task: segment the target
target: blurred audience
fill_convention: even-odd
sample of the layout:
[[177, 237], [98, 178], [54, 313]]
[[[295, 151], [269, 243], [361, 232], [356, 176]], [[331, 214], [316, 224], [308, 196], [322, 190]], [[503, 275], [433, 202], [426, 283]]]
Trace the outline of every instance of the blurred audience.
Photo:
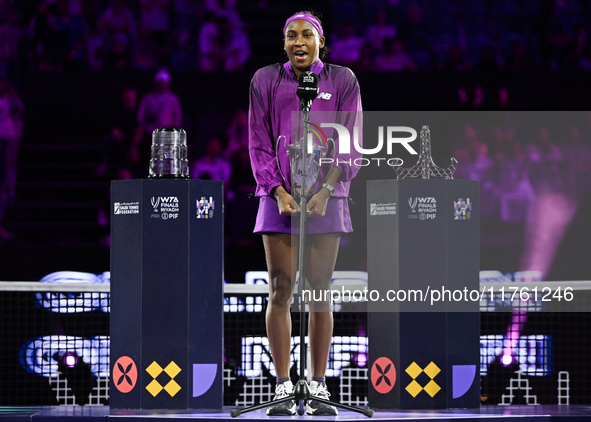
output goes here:
[[[138, 70], [152, 72], [163, 66], [182, 71], [193, 70], [235, 72], [249, 66], [252, 51], [262, 55], [269, 49], [267, 37], [259, 27], [255, 30], [241, 19], [240, 12], [252, 13], [252, 5], [234, 0], [43, 0], [31, 2], [8, 0], [0, 3], [0, 75], [19, 73], [18, 64], [29, 62], [32, 71], [57, 72], [74, 67], [87, 66], [95, 70], [116, 71]], [[545, 0], [531, 6], [517, 0], [509, 0], [493, 7], [490, 2], [479, 0], [470, 3], [458, 2], [451, 8], [437, 2], [421, 2], [413, 0], [371, 1], [363, 3], [352, 1], [328, 1], [331, 9], [325, 16], [328, 31], [327, 42], [332, 51], [329, 60], [363, 71], [391, 71], [389, 66], [383, 66], [383, 57], [389, 55], [384, 49], [388, 39], [398, 38], [416, 69], [420, 71], [443, 70], [461, 72], [473, 69], [490, 72], [573, 71], [591, 71], [591, 41], [589, 37], [591, 9], [563, 0]], [[258, 3], [261, 20], [272, 19], [280, 5], [262, 1]], [[258, 65], [256, 58], [252, 63], [253, 67]]]
[[330, 53], [329, 57], [332, 62], [340, 64], [354, 68], [354, 69], [358, 67], [361, 57], [361, 53], [362, 47], [365, 43], [365, 39], [357, 35], [356, 32], [355, 26], [352, 21], [346, 20], [337, 24], [337, 29], [336, 33], [329, 43]]
[[207, 72], [220, 71], [232, 72], [241, 70], [250, 56], [250, 48], [247, 35], [240, 22], [224, 13], [216, 13], [211, 11], [206, 15], [205, 22], [199, 32], [200, 66], [202, 70]]
[[96, 175], [107, 180], [131, 179], [132, 177], [130, 158], [130, 150], [133, 140], [139, 135], [135, 132], [138, 130], [136, 123], [138, 108], [138, 93], [136, 88], [128, 87], [123, 90], [121, 97], [121, 103], [118, 109], [114, 114], [112, 126], [104, 138], [104, 147], [103, 158], [96, 172]]
[[409, 55], [419, 70], [425, 71], [428, 70], [433, 70], [437, 68], [438, 62], [435, 44], [435, 37], [431, 25], [425, 21], [423, 11], [417, 2], [411, 2], [408, 7], [408, 16], [400, 26], [399, 37], [404, 44]]
[[395, 72], [408, 71], [413, 71], [418, 69], [410, 57], [406, 54], [403, 42], [399, 39], [395, 38], [389, 38], [384, 40], [383, 53], [376, 56], [374, 64], [375, 69], [379, 71]]
[[250, 160], [248, 148], [246, 147], [237, 151], [233, 156], [231, 163], [232, 172], [229, 184], [227, 211], [226, 228], [232, 243], [237, 246], [244, 247], [250, 247], [254, 245], [258, 242], [257, 236], [252, 234], [252, 226], [243, 222], [247, 222], [255, 221], [258, 208], [258, 202], [253, 195], [256, 188], [256, 182], [253, 175]]
[[382, 46], [385, 39], [396, 37], [397, 27], [389, 21], [388, 10], [386, 7], [380, 7], [376, 12], [375, 21], [368, 25], [367, 38], [371, 46], [375, 49], [380, 49]]
[[206, 155], [196, 161], [192, 166], [190, 174], [192, 178], [196, 179], [213, 180], [220, 180], [224, 182], [224, 191], [228, 193], [228, 185], [230, 181], [231, 173], [231, 169], [230, 162], [223, 157], [223, 149], [221, 141], [215, 137], [206, 142]]
[[17, 8], [13, 7], [7, 10], [6, 18], [6, 22], [0, 23], [0, 80], [13, 80], [17, 78], [19, 72], [20, 58], [21, 51], [23, 47], [23, 40], [26, 33], [24, 29], [21, 25], [21, 16], [20, 12]]
[[0, 241], [9, 239], [14, 235], [3, 227], [3, 223], [6, 211], [9, 204], [15, 198], [19, 144], [23, 134], [23, 103], [11, 84], [5, 81], [0, 81]]
[[137, 118], [137, 127], [130, 151], [129, 159], [135, 166], [134, 177], [141, 177], [147, 170], [146, 166], [136, 166], [140, 164], [149, 162], [149, 156], [152, 133], [156, 128], [170, 127], [174, 127], [178, 128], [182, 127], [182, 111], [180, 102], [178, 96], [169, 90], [171, 81], [171, 77], [168, 71], [161, 69], [154, 75], [154, 89], [143, 96], [138, 109]]
[[470, 61], [465, 55], [460, 46], [456, 44], [452, 44], [448, 49], [446, 53], [447, 55], [446, 59], [442, 62], [440, 66], [440, 70], [451, 72], [463, 72], [471, 70], [472, 66]]
[[248, 114], [246, 109], [238, 109], [233, 112], [230, 124], [226, 131], [226, 135], [228, 142], [224, 152], [224, 157], [230, 160], [233, 160], [233, 156], [240, 152], [244, 149], [248, 149]]

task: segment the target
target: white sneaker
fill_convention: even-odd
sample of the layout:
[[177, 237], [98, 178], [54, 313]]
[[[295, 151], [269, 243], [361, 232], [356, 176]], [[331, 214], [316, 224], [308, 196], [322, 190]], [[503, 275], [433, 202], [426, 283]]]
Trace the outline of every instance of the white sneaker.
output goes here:
[[[266, 413], [269, 416], [291, 416], [295, 415], [296, 411], [296, 405], [294, 400], [290, 400], [268, 407]], [[279, 400], [287, 397], [292, 394], [294, 389], [291, 380], [283, 383], [276, 385], [275, 390], [275, 396], [273, 400]]]
[[[338, 415], [338, 411], [334, 406], [319, 402], [312, 399], [307, 403], [307, 415], [330, 416], [334, 416]], [[319, 383], [316, 381], [312, 381], [310, 384], [310, 395], [313, 397], [317, 397], [325, 400], [329, 400], [330, 396], [325, 383]]]

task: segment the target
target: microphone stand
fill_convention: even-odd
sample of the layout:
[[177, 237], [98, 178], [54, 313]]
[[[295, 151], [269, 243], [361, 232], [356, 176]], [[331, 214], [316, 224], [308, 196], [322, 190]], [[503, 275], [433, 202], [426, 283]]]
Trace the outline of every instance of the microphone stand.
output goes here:
[[[300, 196], [300, 230], [298, 254], [298, 288], [300, 323], [300, 338], [299, 353], [300, 357], [299, 378], [292, 394], [282, 399], [274, 400], [245, 408], [238, 408], [230, 411], [230, 415], [234, 418], [244, 413], [264, 408], [292, 400], [296, 402], [298, 415], [303, 415], [306, 410], [306, 403], [311, 400], [359, 413], [369, 417], [374, 416], [374, 410], [369, 408], [363, 409], [339, 403], [335, 403], [318, 397], [312, 396], [307, 382], [305, 378], [305, 362], [306, 352], [305, 347], [306, 321], [305, 304], [303, 300], [303, 291], [305, 282], [306, 266], [306, 234], [308, 189], [307, 184], [307, 163], [310, 128], [309, 123], [309, 114], [311, 102], [303, 99], [300, 102], [300, 108], [303, 113], [304, 133], [301, 158], [302, 157]], [[295, 193], [296, 187], [292, 176], [292, 197]]]

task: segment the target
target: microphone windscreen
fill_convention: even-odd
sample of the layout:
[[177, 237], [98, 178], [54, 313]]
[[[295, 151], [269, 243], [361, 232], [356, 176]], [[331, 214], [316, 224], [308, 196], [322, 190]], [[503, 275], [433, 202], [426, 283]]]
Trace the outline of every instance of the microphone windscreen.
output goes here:
[[311, 103], [316, 97], [319, 91], [318, 84], [318, 75], [310, 71], [305, 71], [300, 74], [299, 81], [299, 85], [296, 91], [297, 95], [303, 103], [304, 107], [309, 110]]
[[316, 73], [309, 71], [305, 71], [300, 74], [299, 81], [300, 86], [311, 87], [317, 87], [318, 85], [318, 76]]

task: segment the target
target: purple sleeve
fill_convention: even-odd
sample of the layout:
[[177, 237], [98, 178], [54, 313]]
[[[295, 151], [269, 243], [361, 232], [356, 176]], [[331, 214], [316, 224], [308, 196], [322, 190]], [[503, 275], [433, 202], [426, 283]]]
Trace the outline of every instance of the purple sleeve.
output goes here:
[[251, 82], [250, 91], [249, 114], [249, 153], [253, 172], [257, 185], [256, 196], [270, 195], [273, 188], [282, 184], [282, 180], [277, 165], [273, 143], [269, 111], [268, 98], [265, 97], [267, 93], [261, 91], [261, 86], [265, 84], [260, 70], [254, 76]]
[[339, 177], [339, 181], [348, 182], [355, 177], [359, 170], [359, 166], [355, 165], [349, 165], [349, 162], [353, 162], [354, 160], [362, 157], [353, 144], [353, 130], [354, 126], [358, 127], [361, 147], [362, 145], [362, 105], [359, 85], [356, 77], [351, 70], [347, 69], [340, 73], [344, 76], [339, 83], [339, 90], [342, 94], [338, 106], [338, 110], [345, 113], [340, 113], [339, 123], [346, 127], [351, 135], [351, 144], [350, 153], [345, 155], [341, 154], [337, 154], [337, 166], [341, 172]]

